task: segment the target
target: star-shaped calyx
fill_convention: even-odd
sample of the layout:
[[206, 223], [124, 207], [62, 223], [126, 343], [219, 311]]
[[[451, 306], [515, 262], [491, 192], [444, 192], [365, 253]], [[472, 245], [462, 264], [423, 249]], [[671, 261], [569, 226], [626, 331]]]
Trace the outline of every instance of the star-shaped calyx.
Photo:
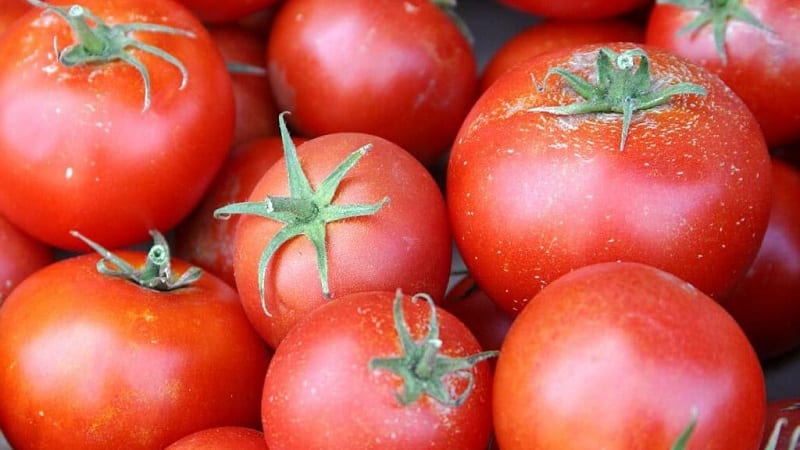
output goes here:
[[139, 59], [128, 51], [130, 47], [156, 56], [175, 66], [183, 75], [179, 90], [184, 88], [188, 79], [188, 71], [180, 60], [160, 48], [142, 42], [131, 36], [132, 32], [149, 32], [164, 33], [194, 38], [194, 33], [184, 30], [164, 25], [149, 23], [128, 23], [113, 25], [106, 24], [103, 20], [81, 5], [62, 7], [52, 5], [40, 0], [27, 0], [31, 5], [42, 8], [59, 16], [68, 23], [75, 37], [75, 43], [59, 51], [54, 40], [59, 62], [68, 67], [74, 66], [122, 61], [134, 67], [142, 77], [144, 86], [144, 99], [143, 112], [149, 108], [151, 99], [151, 83], [148, 69]]
[[[404, 387], [396, 396], [402, 406], [415, 402], [425, 393], [441, 404], [452, 407], [457, 407], [463, 404], [471, 393], [474, 387], [473, 367], [481, 361], [498, 356], [498, 351], [486, 351], [465, 357], [450, 357], [439, 353], [443, 343], [439, 337], [439, 326], [434, 301], [426, 294], [416, 294], [411, 298], [415, 301], [426, 301], [430, 308], [428, 334], [419, 342], [414, 341], [404, 317], [402, 306], [403, 294], [398, 288], [393, 304], [393, 318], [402, 348], [402, 354], [396, 357], [378, 358], [372, 359], [369, 363], [369, 370], [383, 369], [387, 370], [402, 378]], [[452, 394], [444, 383], [447, 376], [454, 376], [466, 379], [468, 383], [465, 389], [457, 395]]]
[[770, 30], [760, 21], [743, 5], [741, 0], [658, 0], [658, 4], [671, 4], [689, 10], [698, 11], [698, 16], [679, 30], [678, 35], [693, 33], [706, 26], [710, 25], [712, 29], [716, 50], [723, 64], [727, 64], [727, 57], [725, 49], [725, 37], [727, 25], [730, 20], [738, 20], [749, 24], [765, 31]]
[[619, 149], [623, 150], [628, 134], [633, 113], [639, 111], [646, 110], [664, 104], [674, 96], [687, 94], [706, 95], [706, 89], [694, 83], [684, 82], [655, 88], [651, 74], [649, 56], [642, 50], [637, 48], [625, 51], [618, 54], [612, 50], [604, 47], [599, 50], [596, 62], [596, 72], [597, 82], [594, 84], [563, 68], [552, 68], [548, 71], [544, 81], [545, 87], [548, 78], [552, 75], [560, 75], [570, 87], [585, 100], [565, 105], [543, 106], [529, 109], [530, 112], [541, 112], [559, 115], [572, 115], [588, 113], [618, 113], [623, 115], [622, 134]]
[[284, 223], [284, 225], [269, 242], [261, 256], [258, 269], [258, 287], [263, 311], [267, 316], [271, 315], [267, 307], [265, 297], [265, 274], [267, 266], [273, 256], [280, 247], [291, 239], [304, 234], [312, 243], [316, 252], [317, 265], [323, 294], [326, 298], [330, 298], [330, 290], [328, 281], [327, 224], [345, 219], [376, 214], [389, 199], [387, 196], [373, 204], [333, 204], [332, 201], [343, 178], [372, 147], [372, 143], [365, 145], [355, 150], [330, 173], [314, 190], [302, 169], [295, 146], [289, 134], [284, 118], [285, 112], [279, 115], [279, 124], [284, 150], [284, 158], [287, 170], [290, 197], [267, 196], [264, 201], [250, 201], [231, 204], [217, 209], [214, 213], [215, 218], [225, 219], [234, 214], [246, 214], [258, 216]]

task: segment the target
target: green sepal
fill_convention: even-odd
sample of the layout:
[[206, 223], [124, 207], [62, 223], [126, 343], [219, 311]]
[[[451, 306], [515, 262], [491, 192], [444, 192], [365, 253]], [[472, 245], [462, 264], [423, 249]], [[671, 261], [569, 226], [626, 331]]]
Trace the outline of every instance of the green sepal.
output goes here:
[[[144, 86], [144, 102], [142, 111], [146, 111], [150, 106], [151, 98], [151, 85], [149, 72], [140, 59], [127, 51], [130, 47], [161, 58], [181, 71], [182, 79], [179, 89], [183, 89], [187, 83], [189, 74], [183, 63], [171, 54], [157, 47], [141, 42], [130, 35], [134, 32], [146, 32], [163, 33], [191, 38], [195, 37], [193, 32], [164, 25], [149, 23], [129, 23], [110, 25], [81, 5], [74, 5], [67, 7], [51, 5], [41, 0], [27, 0], [30, 4], [56, 14], [67, 22], [75, 35], [75, 43], [59, 51], [57, 42], [53, 41], [59, 62], [66, 67], [100, 64], [116, 61], [121, 61], [134, 67], [142, 78]], [[91, 21], [93, 26], [88, 25]]]
[[696, 408], [692, 408], [691, 413], [691, 418], [690, 422], [677, 438], [676, 440], [670, 448], [670, 450], [685, 450], [689, 440], [691, 437], [696, 427], [698, 419], [698, 412]]
[[[404, 389], [396, 394], [397, 401], [404, 406], [416, 401], [425, 393], [440, 404], [450, 407], [458, 407], [466, 401], [474, 388], [474, 376], [472, 369], [479, 362], [496, 356], [500, 353], [496, 351], [485, 351], [470, 356], [454, 358], [439, 353], [443, 343], [439, 337], [439, 328], [434, 301], [426, 294], [417, 294], [412, 297], [414, 301], [424, 300], [429, 304], [430, 312], [428, 334], [419, 343], [414, 341], [404, 317], [402, 306], [403, 294], [398, 288], [393, 304], [393, 320], [401, 343], [402, 351], [401, 356], [371, 359], [368, 365], [369, 370], [387, 370], [402, 378]], [[447, 375], [467, 379], [467, 387], [460, 393], [455, 395], [448, 390], [444, 382]]]
[[[567, 70], [559, 67], [549, 69], [543, 83], [545, 87], [550, 76], [557, 75], [564, 79], [568, 86], [585, 100], [565, 105], [542, 106], [529, 109], [528, 112], [539, 112], [560, 115], [571, 115], [591, 113], [617, 113], [623, 115], [623, 122], [619, 150], [624, 149], [633, 115], [636, 111], [643, 111], [664, 104], [677, 95], [706, 95], [706, 89], [696, 84], [685, 82], [654, 88], [648, 55], [641, 49], [635, 48], [618, 54], [611, 49], [601, 48], [598, 53], [596, 64], [596, 72], [597, 82], [594, 84]], [[639, 62], [638, 66], [634, 63], [637, 58]]]
[[374, 215], [389, 201], [388, 196], [372, 204], [333, 204], [332, 201], [343, 178], [373, 146], [368, 144], [356, 149], [331, 172], [314, 191], [302, 168], [295, 147], [288, 130], [284, 116], [289, 113], [284, 112], [279, 115], [279, 124], [284, 150], [284, 159], [286, 164], [290, 197], [269, 196], [262, 201], [249, 201], [230, 204], [219, 208], [214, 213], [214, 217], [225, 220], [234, 214], [249, 214], [284, 223], [284, 225], [269, 242], [260, 256], [258, 271], [258, 287], [262, 309], [267, 316], [272, 316], [267, 307], [265, 295], [266, 269], [273, 256], [286, 242], [300, 235], [306, 236], [314, 246], [322, 292], [325, 298], [331, 297], [328, 279], [327, 234], [327, 224], [351, 218]]

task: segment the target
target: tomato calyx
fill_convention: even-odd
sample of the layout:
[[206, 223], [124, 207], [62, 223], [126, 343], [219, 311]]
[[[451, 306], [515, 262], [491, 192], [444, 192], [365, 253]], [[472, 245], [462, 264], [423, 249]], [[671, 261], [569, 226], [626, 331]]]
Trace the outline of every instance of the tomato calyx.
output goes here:
[[[535, 107], [527, 111], [561, 115], [573, 115], [589, 113], [616, 113], [624, 115], [619, 151], [623, 150], [628, 134], [633, 113], [653, 108], [666, 103], [674, 96], [690, 94], [704, 96], [708, 92], [701, 86], [693, 83], [685, 82], [658, 87], [651, 76], [649, 58], [644, 50], [637, 48], [627, 50], [618, 54], [612, 50], [604, 47], [599, 50], [596, 63], [597, 82], [594, 84], [563, 68], [557, 67], [549, 69], [540, 89], [545, 89], [547, 80], [551, 75], [558, 75], [566, 81], [569, 87], [585, 100], [565, 105]], [[636, 66], [637, 57], [639, 61]]]
[[195, 34], [189, 31], [164, 25], [149, 23], [128, 23], [113, 25], [106, 24], [103, 20], [81, 5], [73, 5], [69, 7], [58, 7], [39, 0], [27, 0], [31, 5], [42, 8], [57, 15], [66, 21], [72, 30], [75, 37], [75, 43], [59, 51], [54, 38], [54, 45], [59, 62], [66, 67], [81, 66], [89, 64], [100, 64], [121, 61], [134, 67], [142, 77], [144, 86], [144, 102], [142, 111], [149, 109], [151, 98], [151, 85], [149, 72], [141, 60], [128, 52], [128, 48], [133, 48], [156, 56], [173, 65], [181, 72], [182, 80], [179, 89], [183, 90], [188, 80], [188, 71], [182, 62], [174, 56], [159, 48], [140, 41], [132, 36], [132, 32], [146, 32], [163, 33], [194, 38]]
[[[121, 278], [135, 283], [143, 287], [159, 291], [170, 291], [189, 286], [196, 282], [202, 274], [202, 270], [198, 267], [192, 266], [179, 276], [173, 273], [171, 269], [171, 258], [168, 244], [164, 236], [156, 230], [151, 230], [150, 233], [154, 240], [153, 245], [148, 252], [145, 264], [141, 267], [137, 268], [92, 240], [73, 230], [69, 233], [83, 241], [103, 257], [97, 263], [97, 271], [104, 275]], [[107, 264], [111, 263], [113, 267]]]
[[[471, 369], [479, 362], [497, 356], [499, 351], [484, 351], [470, 356], [454, 358], [439, 353], [443, 343], [439, 337], [439, 329], [436, 313], [436, 307], [430, 296], [421, 293], [413, 296], [412, 301], [425, 300], [431, 309], [427, 336], [417, 343], [413, 340], [402, 310], [402, 293], [398, 288], [393, 304], [393, 318], [403, 351], [401, 356], [371, 359], [369, 363], [369, 370], [381, 369], [390, 371], [402, 378], [404, 389], [395, 395], [401, 405], [408, 405], [426, 394], [441, 404], [450, 407], [458, 407], [464, 403], [474, 389], [474, 376]], [[467, 379], [468, 385], [460, 394], [455, 395], [448, 390], [444, 383], [444, 378], [449, 375]]]
[[271, 316], [266, 304], [265, 295], [265, 271], [272, 257], [280, 247], [294, 237], [305, 235], [312, 243], [316, 252], [317, 264], [323, 295], [327, 298], [331, 297], [328, 279], [328, 263], [326, 237], [328, 223], [356, 217], [375, 215], [389, 200], [388, 196], [372, 204], [333, 204], [332, 201], [343, 178], [373, 146], [368, 144], [356, 149], [331, 172], [314, 191], [302, 168], [294, 144], [289, 134], [284, 117], [288, 112], [284, 112], [279, 115], [279, 126], [283, 145], [288, 176], [290, 197], [269, 196], [263, 201], [249, 201], [230, 204], [215, 210], [214, 216], [219, 219], [226, 219], [235, 214], [249, 214], [281, 222], [285, 224], [270, 241], [260, 257], [258, 272], [258, 287], [263, 311], [267, 316]]
[[[780, 439], [784, 427], [788, 425], [789, 421], [786, 417], [781, 417], [776, 420], [772, 431], [764, 449], [765, 450], [778, 450], [777, 445]], [[800, 449], [800, 424], [792, 430], [788, 448], [788, 450], [795, 450]], [[785, 412], [794, 411], [800, 409], [800, 403], [795, 403], [780, 409], [780, 411]]]
[[268, 72], [264, 68], [259, 66], [236, 61], [230, 61], [226, 62], [226, 70], [231, 74], [239, 74], [259, 76], [266, 76]]
[[681, 433], [673, 444], [670, 448], [670, 450], [684, 450], [688, 444], [689, 440], [695, 429], [697, 424], [698, 417], [698, 413], [696, 408], [692, 408], [691, 414], [692, 418], [690, 422], [687, 426]]
[[727, 64], [727, 57], [725, 49], [725, 37], [728, 20], [738, 20], [749, 24], [764, 31], [771, 31], [760, 21], [742, 4], [741, 0], [658, 0], [657, 3], [674, 5], [684, 9], [697, 11], [698, 15], [690, 22], [677, 31], [677, 35], [692, 34], [706, 26], [711, 25], [716, 50], [723, 64]]

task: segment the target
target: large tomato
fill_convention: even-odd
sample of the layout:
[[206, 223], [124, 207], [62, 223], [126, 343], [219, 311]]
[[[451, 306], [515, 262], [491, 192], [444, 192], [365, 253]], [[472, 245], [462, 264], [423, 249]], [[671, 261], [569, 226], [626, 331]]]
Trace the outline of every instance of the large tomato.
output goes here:
[[312, 137], [335, 132], [360, 132], [376, 135], [396, 143], [414, 155], [426, 165], [432, 165], [448, 150], [460, 124], [474, 100], [477, 83], [477, 66], [470, 44], [454, 22], [430, 0], [288, 0], [282, 6], [274, 20], [267, 44], [267, 63], [275, 100], [279, 109], [291, 111], [290, 123], [299, 133]]
[[635, 11], [651, 4], [653, 0], [592, 0], [570, 1], [535, 0], [498, 0], [502, 3], [531, 14], [548, 18], [578, 20], [591, 20], [608, 18]]
[[[447, 174], [447, 197], [455, 241], [469, 271], [483, 290], [508, 311], [517, 311], [548, 283], [571, 270], [591, 263], [620, 260], [644, 262], [675, 274], [717, 299], [729, 292], [753, 261], [767, 226], [771, 201], [770, 158], [759, 126], [744, 104], [716, 77], [703, 68], [660, 49], [617, 43], [606, 46], [591, 45], [545, 54], [526, 61], [496, 80], [477, 102], [460, 131], [452, 151]], [[600, 86], [567, 84], [573, 78], [584, 78]], [[659, 94], [676, 91], [684, 92], [670, 97]], [[594, 98], [583, 99], [575, 89]], [[653, 106], [636, 111], [634, 106]]]
[[265, 437], [269, 448], [275, 450], [357, 448], [361, 450], [423, 449], [438, 450], [482, 450], [486, 448], [491, 435], [491, 374], [488, 366], [480, 360], [493, 356], [494, 352], [480, 353], [480, 346], [464, 324], [447, 312], [433, 305], [429, 298], [375, 291], [348, 295], [315, 310], [296, 326], [277, 349], [264, 382], [262, 417]]
[[189, 264], [175, 259], [167, 266], [168, 255], [162, 242], [150, 251], [149, 265], [145, 266], [145, 252], [119, 252], [117, 256], [131, 265], [143, 282], [157, 280], [158, 288], [172, 287], [165, 291], [146, 287], [120, 276], [127, 268], [114, 260], [104, 260], [103, 269], [111, 274], [98, 272], [98, 255], [88, 254], [65, 259], [37, 271], [17, 287], [0, 308], [0, 427], [14, 449], [161, 449], [192, 432], [207, 428], [226, 425], [258, 427], [260, 396], [270, 352], [249, 324], [234, 289], [207, 272], [192, 284], [182, 286]]
[[647, 23], [645, 40], [647, 44], [660, 47], [702, 65], [721, 77], [729, 87], [741, 97], [757, 118], [770, 146], [783, 145], [800, 139], [800, 112], [797, 107], [800, 102], [800, 11], [800, 3], [795, 0], [733, 0], [702, 2], [682, 0], [660, 0], [653, 8]]
[[234, 270], [236, 285], [248, 316], [269, 345], [274, 348], [300, 318], [327, 301], [353, 292], [398, 289], [429, 293], [438, 303], [442, 300], [448, 283], [452, 255], [450, 233], [443, 195], [431, 175], [421, 163], [399, 146], [379, 137], [360, 133], [335, 133], [306, 141], [295, 148], [281, 117], [286, 156], [271, 166], [254, 187], [247, 202], [230, 205], [217, 210], [217, 214], [241, 214], [234, 243]]
[[601, 448], [608, 450], [668, 449], [695, 418], [695, 426], [686, 449], [756, 450], [765, 422], [766, 399], [764, 378], [757, 356], [741, 329], [719, 304], [685, 282], [661, 270], [637, 263], [601, 263], [578, 269], [550, 284], [517, 316], [501, 348], [496, 367], [493, 394], [494, 425], [499, 447], [505, 450], [540, 449], [557, 450]]
[[54, 258], [54, 253], [48, 246], [22, 232], [15, 226], [0, 216], [0, 302], [25, 278], [37, 270], [53, 262]]
[[[65, 249], [86, 249], [85, 245], [69, 235], [69, 230], [78, 229], [109, 248], [145, 241], [151, 228], [170, 229], [196, 205], [230, 148], [234, 122], [234, 108], [230, 79], [221, 56], [202, 24], [185, 8], [171, 0], [83, 0], [77, 7], [72, 0], [60, 0], [49, 3], [40, 2], [0, 39], [0, 180], [0, 213], [35, 238]], [[82, 38], [70, 28], [67, 18], [77, 27], [82, 20], [90, 25]], [[110, 61], [103, 62], [95, 49], [85, 44], [93, 42]], [[82, 54], [94, 62], [79, 63]], [[144, 65], [141, 73], [132, 58]]]
[[800, 345], [800, 206], [797, 201], [800, 196], [800, 171], [785, 162], [773, 159], [772, 175], [773, 181], [773, 201], [769, 224], [763, 242], [755, 259], [743, 280], [739, 283], [730, 296], [724, 299], [723, 305], [740, 324], [762, 359], [772, 358], [787, 352]]

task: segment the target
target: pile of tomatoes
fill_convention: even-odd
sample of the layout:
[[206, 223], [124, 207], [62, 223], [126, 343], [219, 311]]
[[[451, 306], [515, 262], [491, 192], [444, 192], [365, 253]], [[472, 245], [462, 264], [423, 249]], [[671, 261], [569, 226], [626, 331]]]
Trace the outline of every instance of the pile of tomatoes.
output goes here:
[[487, 8], [471, 0], [153, 0], [6, 0], [0, 11], [0, 368], [0, 430], [13, 449], [506, 449], [800, 449], [800, 398], [768, 398], [765, 369], [772, 361], [795, 358], [800, 344], [800, 56], [800, 5], [794, 0], [499, 0], [493, 7], [531, 22], [486, 55], [477, 54], [484, 36], [479, 16], [465, 21], [460, 12]]

